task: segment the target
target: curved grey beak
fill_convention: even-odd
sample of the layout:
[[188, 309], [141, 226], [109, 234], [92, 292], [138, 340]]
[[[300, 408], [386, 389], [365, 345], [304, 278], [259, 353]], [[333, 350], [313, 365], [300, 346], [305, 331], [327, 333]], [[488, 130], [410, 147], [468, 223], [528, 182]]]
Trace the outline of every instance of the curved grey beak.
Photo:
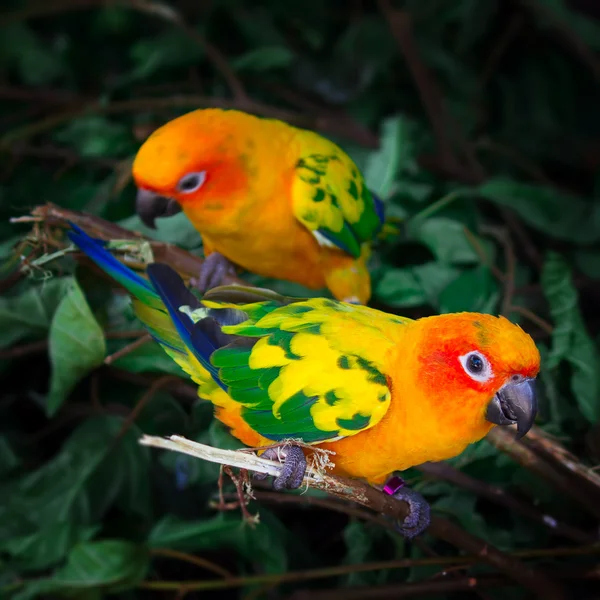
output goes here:
[[531, 378], [527, 378], [517, 382], [509, 382], [500, 389], [489, 403], [486, 412], [486, 419], [490, 422], [499, 425], [508, 425], [517, 424], [517, 434], [516, 439], [523, 437], [531, 428], [534, 422], [537, 411], [536, 380]]
[[136, 211], [143, 223], [152, 229], [156, 229], [155, 219], [159, 217], [164, 217], [171, 216], [178, 213], [182, 210], [178, 203], [175, 200], [161, 196], [151, 191], [143, 189], [138, 189], [136, 200]]

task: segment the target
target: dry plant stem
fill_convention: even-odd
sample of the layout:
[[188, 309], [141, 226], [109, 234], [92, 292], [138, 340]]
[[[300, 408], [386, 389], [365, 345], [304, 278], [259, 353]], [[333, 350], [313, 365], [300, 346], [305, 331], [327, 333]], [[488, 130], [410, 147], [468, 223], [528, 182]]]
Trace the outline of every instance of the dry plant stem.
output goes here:
[[[234, 577], [228, 580], [194, 581], [144, 581], [138, 586], [144, 589], [149, 589], [157, 591], [177, 591], [183, 589], [193, 591], [228, 588], [270, 583], [276, 585], [291, 582], [309, 581], [321, 578], [327, 578], [345, 575], [352, 573], [368, 572], [392, 569], [406, 569], [419, 566], [442, 566], [447, 569], [452, 565], [468, 566], [479, 562], [479, 557], [473, 556], [436, 557], [411, 559], [403, 559], [353, 565], [344, 565], [277, 574], [257, 575], [245, 577]], [[529, 550], [515, 552], [512, 556], [531, 559], [536, 558], [558, 558], [568, 556], [577, 556], [594, 555], [600, 553], [600, 546], [585, 547]], [[599, 577], [597, 566], [585, 571], [591, 577]]]
[[[194, 256], [188, 252], [174, 245], [150, 240], [141, 234], [121, 227], [115, 224], [86, 213], [65, 209], [49, 203], [35, 208], [31, 213], [32, 217], [37, 218], [51, 226], [56, 226], [64, 228], [69, 228], [69, 220], [84, 229], [89, 235], [105, 240], [124, 239], [143, 240], [150, 241], [154, 257], [157, 262], [163, 262], [168, 264], [177, 271], [186, 279], [197, 276], [203, 264], [203, 259]], [[232, 277], [226, 277], [226, 283], [236, 283], [246, 285], [242, 280]]]
[[562, 522], [547, 514], [543, 514], [531, 504], [514, 497], [501, 488], [487, 484], [483, 481], [473, 478], [448, 464], [441, 463], [427, 463], [417, 466], [420, 471], [435, 478], [445, 480], [470, 491], [477, 495], [485, 498], [510, 510], [523, 515], [547, 527], [557, 534], [579, 543], [591, 544], [597, 541], [598, 537]]
[[[555, 464], [549, 463], [521, 441], [516, 441], [511, 430], [499, 427], [495, 427], [487, 436], [487, 440], [500, 450], [504, 452], [525, 468], [537, 474], [567, 495], [571, 497], [587, 510], [591, 514], [600, 520], [600, 503], [589, 494], [587, 490], [578, 485], [569, 474], [557, 469]], [[532, 429], [527, 435], [531, 435]]]
[[[433, 535], [465, 551], [479, 556], [482, 561], [497, 568], [525, 587], [548, 600], [565, 598], [559, 586], [513, 557], [503, 553], [445, 519], [433, 516], [428, 532]], [[407, 504], [383, 493], [361, 481], [311, 472], [305, 478], [303, 484], [322, 490], [333, 496], [355, 502], [395, 520], [403, 520], [408, 512]], [[139, 440], [141, 444], [184, 453], [200, 459], [276, 476], [280, 474], [282, 466], [274, 461], [269, 461], [248, 452], [222, 450], [199, 444], [178, 436], [167, 438], [145, 436]]]

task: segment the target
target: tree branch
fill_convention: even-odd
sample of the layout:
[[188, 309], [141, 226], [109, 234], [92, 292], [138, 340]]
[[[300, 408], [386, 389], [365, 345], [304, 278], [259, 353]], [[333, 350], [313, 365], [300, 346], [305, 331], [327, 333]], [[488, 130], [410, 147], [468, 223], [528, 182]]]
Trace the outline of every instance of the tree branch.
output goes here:
[[[433, 516], [428, 530], [430, 534], [480, 558], [481, 562], [494, 566], [525, 587], [547, 599], [556, 599], [565, 597], [557, 584], [515, 558], [500, 551], [443, 518]], [[382, 492], [359, 480], [327, 475], [321, 471], [309, 470], [303, 481], [303, 485], [324, 491], [332, 496], [352, 501], [394, 520], [403, 520], [408, 515], [409, 507], [404, 501], [400, 501]], [[274, 461], [267, 460], [247, 451], [234, 451], [218, 449], [191, 441], [179, 436], [164, 438], [146, 435], [140, 439], [140, 444], [183, 453], [200, 459], [274, 476], [281, 475], [282, 465]]]
[[561, 535], [576, 542], [588, 544], [598, 541], [598, 537], [565, 523], [550, 515], [541, 513], [536, 507], [509, 494], [503, 489], [474, 478], [444, 462], [437, 463], [426, 463], [416, 467], [427, 475], [450, 482], [469, 491], [537, 522], [547, 527], [556, 534]]
[[[600, 504], [597, 498], [592, 497], [587, 490], [583, 489], [566, 473], [558, 469], [535, 452], [521, 440], [515, 440], [513, 432], [508, 428], [495, 427], [487, 436], [487, 440], [500, 450], [527, 469], [535, 473], [576, 501], [591, 514], [600, 520]], [[528, 432], [528, 437], [535, 434], [535, 427]]]

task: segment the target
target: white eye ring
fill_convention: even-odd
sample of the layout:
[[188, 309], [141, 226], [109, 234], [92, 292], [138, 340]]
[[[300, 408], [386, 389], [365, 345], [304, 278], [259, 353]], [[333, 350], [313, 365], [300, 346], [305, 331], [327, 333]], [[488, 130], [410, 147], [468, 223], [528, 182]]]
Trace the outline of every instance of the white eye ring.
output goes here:
[[187, 194], [193, 193], [200, 189], [205, 182], [207, 174], [206, 171], [202, 171], [196, 172], [189, 173], [183, 176], [180, 180], [177, 185], [177, 189], [180, 193]]
[[469, 377], [478, 382], [485, 382], [493, 377], [493, 372], [490, 364], [488, 360], [484, 355], [477, 351], [471, 351], [459, 357], [460, 364]]

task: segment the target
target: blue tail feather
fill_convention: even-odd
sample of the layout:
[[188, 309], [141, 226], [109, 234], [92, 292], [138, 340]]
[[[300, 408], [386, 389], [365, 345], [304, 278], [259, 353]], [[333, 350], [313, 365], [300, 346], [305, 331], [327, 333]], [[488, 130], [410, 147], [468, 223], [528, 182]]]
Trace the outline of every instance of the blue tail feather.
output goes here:
[[106, 242], [93, 238], [72, 222], [69, 223], [73, 231], [67, 231], [68, 238], [76, 245], [101, 268], [103, 269], [137, 298], [143, 301], [143, 294], [140, 296], [140, 287], [146, 292], [156, 296], [156, 292], [152, 287], [149, 282], [124, 265], [113, 256], [106, 248]]

